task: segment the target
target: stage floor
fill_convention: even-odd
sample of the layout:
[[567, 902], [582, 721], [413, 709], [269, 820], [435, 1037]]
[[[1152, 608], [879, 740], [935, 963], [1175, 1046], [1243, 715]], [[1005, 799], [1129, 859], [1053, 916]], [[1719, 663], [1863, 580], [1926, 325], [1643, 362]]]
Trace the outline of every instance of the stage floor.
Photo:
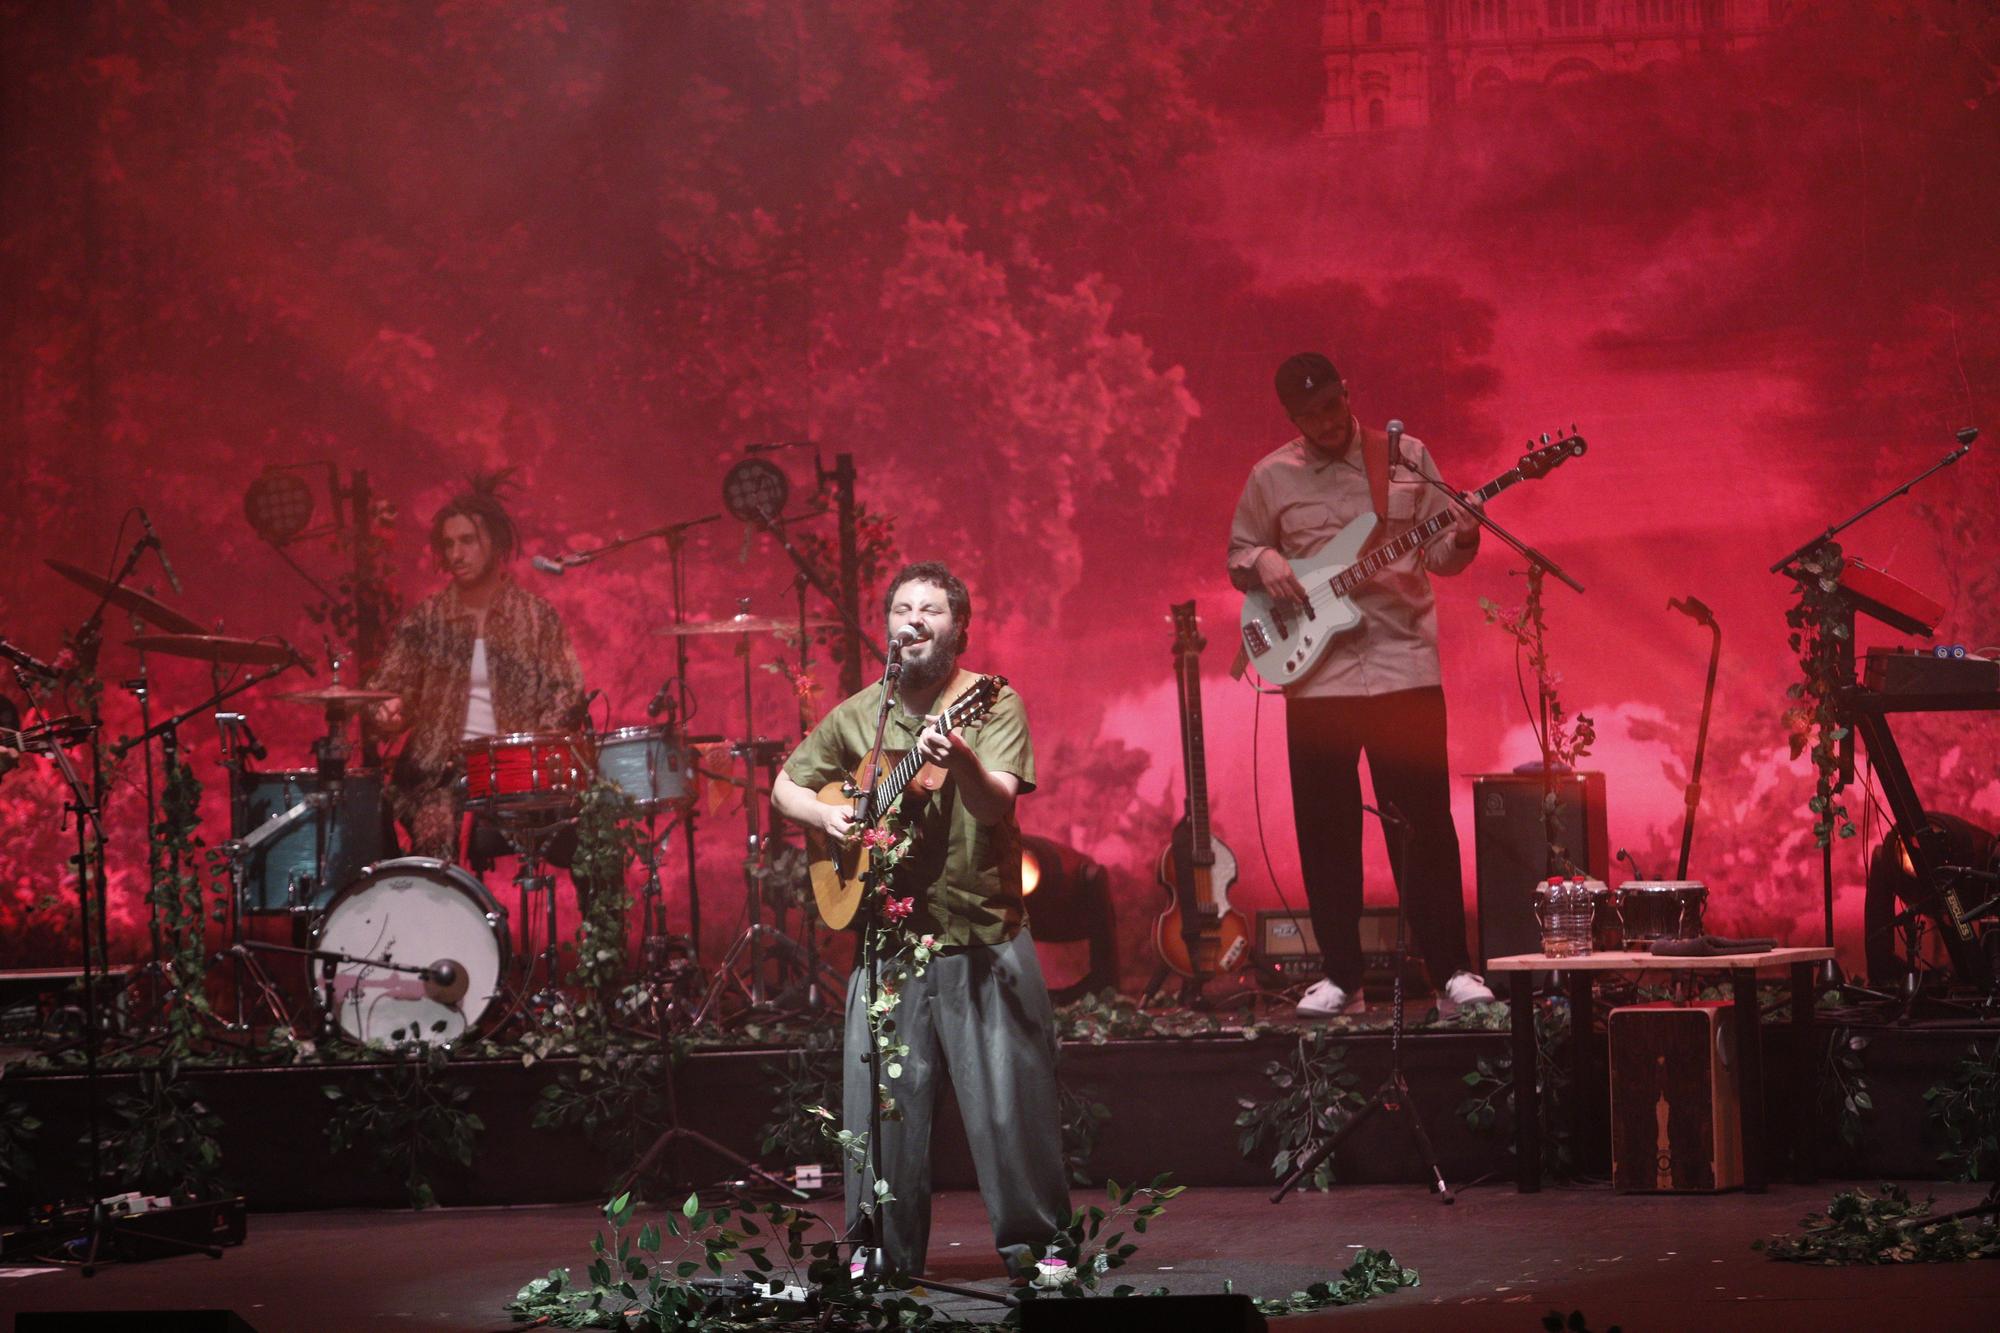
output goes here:
[[[1594, 1329], [1814, 1330], [1915, 1325], [1928, 1331], [1991, 1329], [2000, 1318], [2000, 1266], [1994, 1262], [1842, 1269], [1777, 1263], [1748, 1248], [1757, 1237], [1791, 1229], [1842, 1186], [1776, 1186], [1765, 1196], [1664, 1197], [1614, 1195], [1607, 1187], [1554, 1189], [1526, 1197], [1498, 1182], [1468, 1191], [1449, 1209], [1415, 1186], [1360, 1186], [1268, 1204], [1266, 1191], [1238, 1188], [1193, 1189], [1171, 1203], [1125, 1271], [1136, 1286], [1215, 1292], [1228, 1277], [1239, 1292], [1276, 1297], [1341, 1269], [1358, 1245], [1386, 1249], [1421, 1273], [1422, 1284], [1357, 1307], [1286, 1318], [1283, 1328], [1536, 1330], [1549, 1309], [1583, 1310]], [[0, 1311], [47, 1310], [233, 1308], [262, 1333], [321, 1333], [328, 1329], [498, 1331], [512, 1327], [500, 1308], [523, 1282], [560, 1265], [582, 1271], [600, 1214], [588, 1206], [441, 1209], [421, 1214], [346, 1210], [252, 1216], [247, 1243], [217, 1262], [194, 1256], [105, 1269], [86, 1281], [71, 1269], [0, 1275]], [[938, 1197], [930, 1267], [940, 1280], [997, 1286], [998, 1268], [977, 1194], [953, 1192]], [[1936, 1193], [1940, 1210], [1965, 1206], [1983, 1195], [1977, 1186], [1910, 1185], [1914, 1197]], [[973, 1316], [980, 1306], [954, 1299], [948, 1308]]]

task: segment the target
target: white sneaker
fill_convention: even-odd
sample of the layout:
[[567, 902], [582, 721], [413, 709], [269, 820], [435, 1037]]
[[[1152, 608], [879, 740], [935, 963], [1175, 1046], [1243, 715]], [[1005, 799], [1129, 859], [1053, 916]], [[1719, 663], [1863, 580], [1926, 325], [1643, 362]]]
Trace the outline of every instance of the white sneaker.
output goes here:
[[1308, 988], [1296, 1005], [1295, 1012], [1298, 1017], [1315, 1018], [1358, 1014], [1366, 1011], [1365, 997], [1358, 992], [1352, 995], [1329, 980], [1321, 979]]
[[1447, 980], [1437, 1000], [1438, 1013], [1441, 1018], [1455, 1017], [1462, 1006], [1473, 1004], [1488, 1004], [1496, 1002], [1496, 996], [1484, 982], [1483, 977], [1461, 969]]

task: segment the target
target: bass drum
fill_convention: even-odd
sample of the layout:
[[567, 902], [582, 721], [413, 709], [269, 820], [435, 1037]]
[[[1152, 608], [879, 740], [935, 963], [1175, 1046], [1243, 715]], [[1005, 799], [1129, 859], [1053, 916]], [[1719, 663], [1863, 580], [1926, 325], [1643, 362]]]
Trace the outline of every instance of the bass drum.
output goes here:
[[[356, 961], [332, 964], [331, 997], [333, 1026], [355, 1042], [450, 1044], [492, 1020], [501, 1009], [501, 984], [509, 958], [506, 911], [467, 870], [433, 858], [405, 857], [373, 864], [336, 896], [313, 929], [313, 947], [352, 956]], [[430, 982], [415, 973], [385, 969], [379, 963], [428, 968], [449, 960], [457, 976]], [[322, 1007], [328, 1003], [327, 987], [315, 985]]]

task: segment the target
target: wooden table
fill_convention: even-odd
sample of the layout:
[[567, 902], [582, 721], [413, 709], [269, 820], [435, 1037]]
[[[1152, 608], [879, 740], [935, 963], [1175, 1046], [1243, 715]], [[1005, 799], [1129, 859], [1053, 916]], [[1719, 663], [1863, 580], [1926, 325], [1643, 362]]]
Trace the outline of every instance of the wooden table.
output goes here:
[[1727, 973], [1731, 982], [1739, 1059], [1739, 1106], [1742, 1128], [1744, 1190], [1763, 1193], [1769, 1184], [1764, 1131], [1764, 1065], [1756, 981], [1759, 973], [1790, 969], [1792, 1022], [1796, 1043], [1798, 1080], [1792, 1092], [1797, 1158], [1803, 1171], [1811, 1127], [1810, 1062], [1814, 965], [1832, 958], [1835, 950], [1824, 947], [1786, 947], [1758, 953], [1704, 957], [1657, 957], [1648, 952], [1603, 952], [1555, 959], [1537, 952], [1487, 960], [1488, 975], [1508, 974], [1516, 1119], [1517, 1191], [1539, 1192], [1541, 1177], [1541, 1110], [1533, 1000], [1533, 976], [1537, 971], [1566, 974], [1571, 1004], [1573, 1089], [1582, 1096], [1584, 1054], [1594, 1018], [1592, 972]]

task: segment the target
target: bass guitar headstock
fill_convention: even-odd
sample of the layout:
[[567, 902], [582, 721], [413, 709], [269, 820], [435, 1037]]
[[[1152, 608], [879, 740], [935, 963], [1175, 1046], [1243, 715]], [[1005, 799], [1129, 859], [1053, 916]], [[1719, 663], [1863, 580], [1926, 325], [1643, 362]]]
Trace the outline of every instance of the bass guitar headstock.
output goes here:
[[1540, 446], [1533, 448], [1520, 459], [1516, 469], [1523, 479], [1538, 479], [1554, 469], [1569, 458], [1581, 455], [1587, 451], [1587, 443], [1572, 424], [1568, 434], [1552, 441], [1548, 433], [1542, 433]]
[[1172, 604], [1170, 610], [1175, 632], [1174, 653], [1177, 658], [1200, 655], [1206, 646], [1206, 640], [1200, 628], [1194, 599], [1182, 603]]

